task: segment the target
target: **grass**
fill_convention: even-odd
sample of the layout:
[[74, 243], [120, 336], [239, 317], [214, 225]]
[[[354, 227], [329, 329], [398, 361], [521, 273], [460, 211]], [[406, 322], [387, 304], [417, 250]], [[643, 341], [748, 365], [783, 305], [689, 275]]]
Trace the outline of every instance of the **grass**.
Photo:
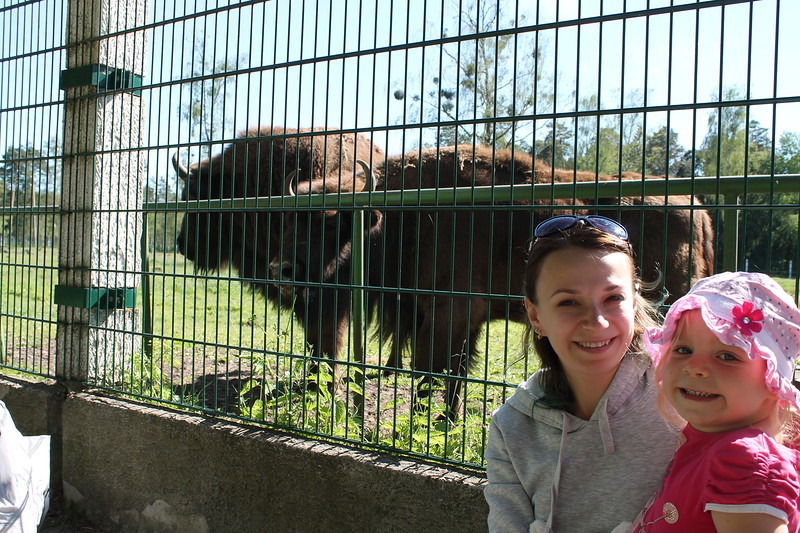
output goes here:
[[0, 252], [0, 333], [4, 342], [0, 342], [2, 364], [14, 369], [44, 375], [49, 374], [53, 361], [56, 330], [57, 307], [53, 302], [53, 288], [57, 282], [57, 250], [50, 248], [31, 250], [13, 247], [1, 247]]
[[[520, 356], [523, 325], [498, 321], [490, 323], [479, 343], [479, 356], [470, 368], [464, 415], [456, 422], [441, 422], [445, 409], [442, 399], [443, 382], [434, 383], [427, 410], [413, 409], [415, 377], [407, 370], [385, 375], [380, 364], [388, 359], [386, 348], [373, 339], [366, 344], [364, 365], [356, 363], [350, 344], [346, 346], [335, 371], [323, 361], [317, 374], [304, 341], [302, 327], [296, 322], [290, 309], [277, 308], [238, 281], [229, 271], [201, 277], [179, 254], [151, 254], [149, 268], [154, 305], [152, 316], [152, 351], [137, 350], [116, 363], [113, 372], [101, 385], [119, 393], [199, 409], [219, 411], [232, 416], [295, 430], [461, 464], [481, 465], [489, 419], [493, 410], [500, 406], [515, 387], [535, 369]], [[53, 287], [57, 281], [57, 252], [48, 248], [29, 254], [13, 247], [0, 254], [0, 323], [5, 340], [4, 373], [13, 370], [52, 376], [54, 366], [57, 307], [52, 303]], [[797, 289], [797, 280], [775, 278], [792, 295]], [[142, 310], [142, 287], [137, 293], [137, 306]], [[357, 398], [364, 397], [363, 413]]]
[[787, 278], [773, 277], [789, 295], [796, 295], [798, 290], [798, 279], [791, 279]]
[[[320, 377], [313, 373], [302, 329], [289, 309], [277, 308], [238, 281], [230, 272], [201, 276], [179, 254], [152, 254], [148, 261], [154, 305], [152, 316], [152, 350], [148, 356], [142, 348], [114, 363], [114, 368], [100, 385], [117, 392], [198, 409], [218, 409], [235, 416], [294, 429], [450, 461], [480, 465], [489, 414], [503, 402], [508, 392], [504, 386], [468, 382], [466, 416], [458, 423], [445, 424], [436, 419], [445, 409], [440, 395], [432, 395], [428, 412], [412, 410], [414, 379], [407, 370], [386, 377], [379, 367], [388, 357], [386, 348], [373, 339], [367, 342], [363, 389], [357, 385], [359, 370], [348, 342], [342, 356], [349, 378], [331, 394], [326, 384], [325, 365]], [[57, 281], [57, 250], [45, 249], [32, 255], [13, 248], [0, 255], [0, 322], [9, 353], [3, 355], [4, 372], [18, 371], [54, 376], [57, 307], [53, 302], [53, 289]], [[521, 325], [493, 322], [480, 342], [481, 355], [470, 372], [470, 378], [516, 384], [532, 371], [518, 357]], [[364, 414], [359, 414], [357, 395], [366, 396]], [[322, 386], [306, 389], [303, 384], [311, 377]], [[137, 292], [137, 307], [142, 311], [143, 296], [141, 286]]]

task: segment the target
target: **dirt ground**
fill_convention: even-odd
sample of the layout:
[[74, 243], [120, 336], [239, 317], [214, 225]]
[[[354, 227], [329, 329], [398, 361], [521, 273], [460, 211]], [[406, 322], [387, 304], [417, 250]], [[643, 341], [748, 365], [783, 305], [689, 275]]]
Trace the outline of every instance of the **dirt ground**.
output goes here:
[[[162, 388], [171, 390], [173, 400], [236, 416], [240, 415], [258, 399], [269, 400], [291, 391], [294, 398], [304, 391], [307, 383], [304, 377], [313, 380], [313, 373], [309, 373], [310, 365], [303, 376], [298, 375], [290, 382], [274, 378], [279, 372], [273, 367], [256, 374], [245, 365], [231, 365], [218, 361], [213, 352], [203, 358], [194, 353], [176, 354], [179, 366], [165, 368], [157, 382]], [[373, 427], [377, 419], [386, 420], [408, 412], [412, 401], [412, 393], [410, 384], [397, 387], [394, 374], [388, 375], [374, 369], [368, 372], [364, 393], [366, 401], [364, 420], [366, 427]], [[8, 351], [8, 366], [48, 375], [55, 375], [56, 343], [52, 341], [41, 347], [28, 346], [22, 339], [14, 339]], [[132, 383], [126, 377], [124, 382], [112, 385], [111, 389], [148, 393], [140, 383]], [[263, 390], [260, 384], [245, 393], [241, 392], [253, 378], [263, 380], [266, 376], [274, 376], [266, 382], [267, 390]], [[347, 401], [342, 392], [349, 389], [341, 380], [337, 387], [339, 400]], [[440, 390], [436, 397], [440, 402], [444, 398]], [[352, 394], [347, 405], [353, 405]], [[274, 422], [267, 416], [263, 422]]]
[[90, 524], [86, 519], [51, 509], [38, 530], [39, 533], [103, 533], [106, 531]]

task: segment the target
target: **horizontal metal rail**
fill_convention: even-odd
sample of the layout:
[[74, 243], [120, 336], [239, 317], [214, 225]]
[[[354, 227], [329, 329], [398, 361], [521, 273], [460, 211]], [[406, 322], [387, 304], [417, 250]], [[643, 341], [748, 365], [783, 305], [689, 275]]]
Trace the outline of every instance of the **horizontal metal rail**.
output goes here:
[[212, 209], [244, 211], [264, 209], [280, 209], [385, 206], [407, 206], [446, 205], [470, 202], [510, 202], [549, 199], [562, 199], [618, 196], [627, 197], [702, 194], [745, 194], [800, 193], [800, 175], [783, 175], [779, 177], [763, 176], [708, 178], [679, 178], [638, 181], [606, 181], [571, 183], [551, 183], [427, 189], [413, 189], [367, 192], [352, 192], [288, 196], [260, 197], [144, 203], [144, 211], [177, 211], [200, 212]]
[[0, 214], [4, 215], [27, 214], [35, 215], [46, 214], [58, 214], [62, 213], [60, 205], [46, 205], [44, 206], [26, 206], [4, 207], [0, 207]]
[[590, 182], [550, 183], [426, 189], [415, 189], [317, 194], [290, 196], [258, 197], [159, 202], [148, 202], [143, 204], [144, 211], [151, 212], [175, 211], [188, 212], [205, 212], [209, 210], [232, 211], [253, 211], [267, 209], [290, 210], [312, 208], [327, 208], [446, 205], [477, 202], [516, 202], [549, 199], [561, 199], [621, 196], [625, 197], [687, 195], [728, 195], [782, 193], [800, 193], [800, 175], [796, 174], [774, 176], [764, 175], [744, 177], [740, 176], [630, 180], [611, 180]]

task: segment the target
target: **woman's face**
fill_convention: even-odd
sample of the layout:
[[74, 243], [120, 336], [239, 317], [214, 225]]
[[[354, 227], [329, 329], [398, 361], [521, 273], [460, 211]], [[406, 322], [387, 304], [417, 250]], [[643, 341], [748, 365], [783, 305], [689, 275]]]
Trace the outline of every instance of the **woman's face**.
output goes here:
[[632, 262], [626, 254], [619, 252], [608, 253], [572, 247], [554, 251], [545, 257], [535, 284], [536, 304], [525, 298], [525, 303], [531, 325], [547, 338], [558, 356], [568, 380], [574, 384], [576, 379], [588, 377], [611, 380], [633, 338], [635, 306], [634, 275]]

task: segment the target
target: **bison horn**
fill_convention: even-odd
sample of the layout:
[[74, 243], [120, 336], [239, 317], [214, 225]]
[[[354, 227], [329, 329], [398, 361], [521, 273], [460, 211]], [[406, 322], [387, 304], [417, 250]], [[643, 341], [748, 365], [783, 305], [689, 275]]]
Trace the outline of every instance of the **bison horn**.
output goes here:
[[172, 158], [172, 163], [174, 168], [182, 181], [186, 181], [189, 176], [189, 172], [187, 168], [181, 164], [180, 159], [180, 148], [174, 154]]
[[284, 186], [284, 196], [296, 196], [293, 183], [295, 177], [299, 170], [300, 169], [296, 169], [291, 172], [285, 179]]
[[377, 179], [375, 175], [371, 170], [370, 166], [362, 160], [355, 160], [362, 168], [364, 173], [369, 178], [365, 178], [365, 184], [362, 190], [371, 191], [376, 190], [377, 183]]

